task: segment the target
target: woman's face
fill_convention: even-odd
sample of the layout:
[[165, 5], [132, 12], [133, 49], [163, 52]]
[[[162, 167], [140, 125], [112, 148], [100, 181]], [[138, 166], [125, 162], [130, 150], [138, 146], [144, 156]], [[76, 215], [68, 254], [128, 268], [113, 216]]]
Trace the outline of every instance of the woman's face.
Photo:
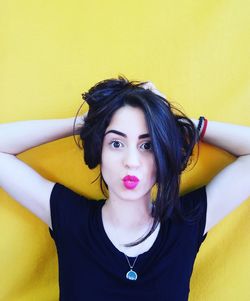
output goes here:
[[128, 105], [121, 108], [115, 112], [108, 127], [105, 132], [102, 150], [102, 159], [101, 168], [103, 177], [108, 186], [110, 199], [112, 197], [128, 200], [132, 200], [140, 198], [148, 198], [150, 201], [150, 192], [156, 180], [156, 166], [153, 152], [151, 148], [151, 142], [143, 110]]

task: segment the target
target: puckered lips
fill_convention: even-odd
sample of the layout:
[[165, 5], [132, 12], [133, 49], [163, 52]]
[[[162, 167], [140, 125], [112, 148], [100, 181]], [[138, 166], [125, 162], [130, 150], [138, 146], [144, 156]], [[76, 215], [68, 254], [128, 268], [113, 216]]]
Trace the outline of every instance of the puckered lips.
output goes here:
[[135, 176], [131, 175], [129, 175], [125, 176], [122, 180], [123, 180], [124, 187], [128, 189], [134, 189], [138, 184], [140, 180]]

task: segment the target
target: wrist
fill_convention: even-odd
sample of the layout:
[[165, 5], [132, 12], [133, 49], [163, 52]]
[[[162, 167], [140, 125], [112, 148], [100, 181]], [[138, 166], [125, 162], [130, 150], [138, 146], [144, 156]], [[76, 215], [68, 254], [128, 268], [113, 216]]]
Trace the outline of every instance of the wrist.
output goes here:
[[198, 139], [198, 141], [200, 141], [204, 139], [205, 135], [207, 129], [208, 121], [205, 117], [201, 116], [198, 120], [196, 119], [191, 119], [197, 131]]
[[72, 122], [73, 131], [75, 135], [78, 135], [79, 134], [81, 129], [84, 124], [84, 120], [87, 114], [86, 112], [84, 115], [79, 116], [71, 118]]
[[204, 116], [200, 116], [198, 122], [197, 129], [199, 140], [203, 140], [204, 137], [207, 129], [208, 121]]

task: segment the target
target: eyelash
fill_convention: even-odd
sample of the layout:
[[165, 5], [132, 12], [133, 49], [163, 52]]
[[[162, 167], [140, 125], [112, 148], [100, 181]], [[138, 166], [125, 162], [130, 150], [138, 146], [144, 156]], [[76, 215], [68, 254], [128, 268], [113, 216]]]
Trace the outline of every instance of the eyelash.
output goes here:
[[[148, 141], [142, 144], [143, 145], [148, 144], [149, 142], [150, 146], [150, 149], [143, 149], [146, 151], [152, 151], [152, 145], [150, 141]], [[118, 140], [113, 140], [108, 144], [111, 145], [115, 142], [117, 142], [121, 144], [124, 144]], [[114, 149], [118, 149], [116, 148], [114, 147]]]

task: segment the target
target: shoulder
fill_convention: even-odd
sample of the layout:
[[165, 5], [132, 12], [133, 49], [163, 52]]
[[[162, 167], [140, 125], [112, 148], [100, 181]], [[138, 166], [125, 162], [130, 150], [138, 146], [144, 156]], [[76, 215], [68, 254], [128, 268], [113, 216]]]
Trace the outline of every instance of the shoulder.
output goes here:
[[198, 251], [201, 244], [206, 237], [206, 231], [205, 231], [207, 216], [207, 198], [206, 185], [196, 189], [184, 194], [184, 195], [180, 196], [179, 201], [179, 210], [177, 214], [178, 218], [177, 218], [180, 223], [181, 228], [185, 229], [184, 234], [188, 237], [190, 241], [194, 238], [197, 243]]
[[51, 201], [67, 202], [71, 202], [85, 204], [83, 203], [90, 204], [96, 204], [97, 202], [97, 200], [89, 198], [90, 197], [85, 196], [79, 192], [78, 192], [74, 189], [68, 187], [60, 183], [55, 183], [51, 193]]
[[203, 186], [196, 189], [190, 191], [180, 196], [180, 201], [183, 207], [187, 209], [188, 209], [198, 204], [206, 203], [207, 199], [206, 186]]
[[200, 219], [204, 218], [206, 214], [207, 208], [207, 199], [206, 186], [202, 186], [191, 191], [185, 193], [180, 196], [175, 209], [174, 213], [174, 217], [177, 217], [183, 221], [194, 223], [200, 221]]
[[182, 205], [185, 209], [191, 209], [198, 204], [203, 205], [201, 204], [205, 205], [207, 200], [206, 186], [203, 186], [196, 189], [186, 193], [180, 196], [180, 201]]
[[51, 193], [50, 200], [51, 213], [52, 227], [54, 233], [65, 233], [65, 231], [72, 232], [72, 227], [79, 227], [79, 224], [86, 223], [91, 213], [89, 212], [94, 212], [101, 203], [97, 200], [91, 199], [72, 189], [60, 183], [55, 183]]

